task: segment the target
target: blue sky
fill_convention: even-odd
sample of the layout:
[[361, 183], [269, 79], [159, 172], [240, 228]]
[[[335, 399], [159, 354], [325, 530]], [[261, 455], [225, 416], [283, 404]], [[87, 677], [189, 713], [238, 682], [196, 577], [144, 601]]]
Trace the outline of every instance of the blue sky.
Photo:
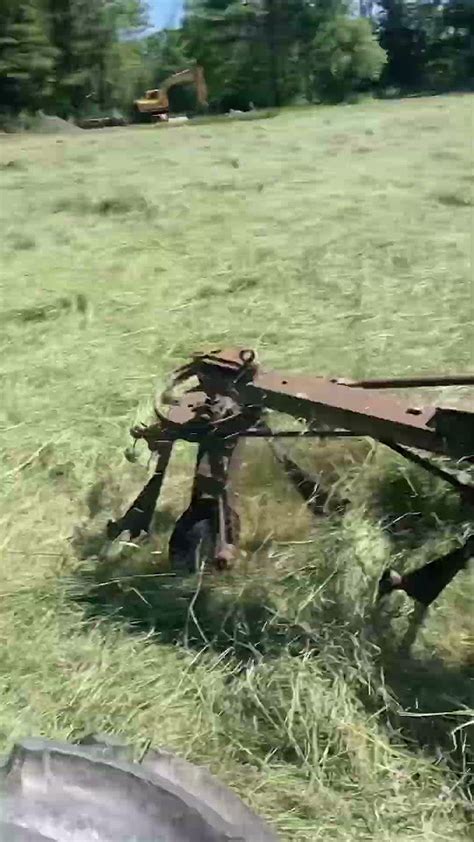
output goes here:
[[181, 14], [183, 5], [182, 0], [149, 0], [150, 14], [151, 21], [154, 28], [165, 28], [175, 26], [178, 24]]

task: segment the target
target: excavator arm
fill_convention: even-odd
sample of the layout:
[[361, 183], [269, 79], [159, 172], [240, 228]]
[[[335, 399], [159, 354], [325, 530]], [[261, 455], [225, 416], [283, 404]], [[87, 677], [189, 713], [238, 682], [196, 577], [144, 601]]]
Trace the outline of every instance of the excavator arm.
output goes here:
[[200, 105], [206, 106], [208, 93], [203, 68], [197, 64], [195, 67], [178, 72], [167, 78], [162, 84], [160, 90], [166, 95], [171, 88], [177, 86], [185, 84], [194, 84], [196, 88], [197, 98]]
[[[220, 350], [195, 355], [190, 362], [177, 371], [165, 398], [171, 406], [166, 414], [156, 407], [156, 423], [131, 430], [134, 440], [145, 439], [150, 450], [158, 454], [157, 477], [151, 486], [159, 491], [173, 442], [180, 439], [198, 443], [199, 452], [190, 507], [178, 523], [169, 548], [184, 547], [195, 547], [198, 538], [190, 540], [189, 536], [204, 520], [215, 537], [211, 556], [217, 567], [226, 566], [232, 561], [238, 538], [238, 519], [231, 493], [230, 475], [238, 468], [238, 439], [257, 436], [271, 438], [369, 436], [450, 484], [468, 504], [474, 505], [474, 488], [456, 469], [461, 461], [467, 465], [474, 463], [474, 411], [422, 405], [380, 392], [390, 387], [391, 380], [357, 382], [327, 377], [290, 375], [261, 369], [254, 350]], [[402, 589], [427, 606], [474, 553], [474, 536], [463, 547], [402, 578], [391, 571], [385, 573], [380, 583], [380, 596], [394, 589]], [[133, 531], [132, 537], [148, 530], [157, 497], [150, 501], [145, 488], [145, 502], [142, 493], [122, 520], [109, 524], [109, 535], [112, 539], [125, 530]], [[310, 477], [275, 446], [276, 457], [314, 512], [321, 511], [319, 478]], [[458, 385], [474, 385], [474, 375], [457, 375], [452, 377], [396, 379], [392, 388]], [[301, 431], [273, 431], [269, 422], [272, 411], [286, 414], [305, 423]], [[446, 469], [428, 458], [428, 454], [445, 457], [456, 464], [453, 470]], [[198, 385], [189, 389], [179, 398], [174, 397], [176, 389], [191, 378], [197, 379]]]

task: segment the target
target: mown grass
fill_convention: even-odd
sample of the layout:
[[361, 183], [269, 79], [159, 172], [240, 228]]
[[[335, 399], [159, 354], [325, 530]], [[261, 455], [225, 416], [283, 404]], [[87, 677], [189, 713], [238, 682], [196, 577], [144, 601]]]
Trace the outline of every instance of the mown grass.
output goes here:
[[[116, 130], [55, 137], [6, 137], [0, 139], [1, 313], [2, 558], [0, 596], [0, 733], [3, 746], [26, 733], [73, 739], [91, 731], [113, 731], [136, 745], [163, 744], [209, 766], [275, 824], [284, 840], [398, 840], [469, 839], [472, 832], [473, 696], [474, 641], [472, 572], [460, 575], [425, 616], [399, 597], [374, 608], [375, 583], [387, 564], [410, 568], [454, 545], [470, 519], [448, 490], [370, 444], [298, 446], [298, 456], [350, 502], [345, 512], [314, 521], [282, 477], [264, 443], [249, 444], [239, 488], [244, 527], [242, 554], [234, 573], [197, 582], [171, 578], [166, 565], [166, 540], [173, 518], [186, 504], [192, 457], [187, 446], [178, 448], [151, 546], [104, 548], [103, 530], [106, 519], [124, 509], [146, 476], [146, 453], [132, 466], [122, 456], [130, 426], [148, 414], [151, 395], [193, 349], [224, 343], [256, 347], [267, 366], [348, 377], [470, 370], [473, 360], [471, 96], [288, 112], [272, 120]], [[465, 402], [470, 396], [453, 388], [441, 397]]]

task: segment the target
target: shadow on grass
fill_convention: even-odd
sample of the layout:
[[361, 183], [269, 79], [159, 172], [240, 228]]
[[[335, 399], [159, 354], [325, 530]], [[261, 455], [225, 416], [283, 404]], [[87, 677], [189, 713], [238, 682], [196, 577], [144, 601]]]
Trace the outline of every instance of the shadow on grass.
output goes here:
[[[457, 785], [469, 802], [474, 800], [474, 732], [472, 720], [474, 667], [471, 663], [448, 666], [442, 659], [425, 651], [418, 656], [413, 652], [417, 637], [431, 610], [414, 603], [406, 631], [401, 641], [397, 641], [389, 613], [383, 610], [372, 612], [371, 635], [378, 649], [376, 665], [381, 671], [388, 696], [382, 718], [395, 742], [401, 740], [409, 747], [434, 759], [435, 763], [448, 766], [458, 777]], [[380, 707], [372, 695], [363, 691], [360, 696], [367, 711], [378, 712]]]
[[459, 531], [460, 526], [472, 520], [472, 509], [462, 503], [458, 493], [441, 480], [435, 478], [420, 468], [402, 461], [397, 462], [393, 461], [387, 465], [387, 469], [371, 476], [368, 480], [368, 486], [365, 490], [369, 500], [369, 505], [374, 517], [381, 525], [395, 550], [412, 550], [425, 544], [428, 540], [441, 537], [448, 532]]
[[334, 661], [325, 654], [336, 646], [342, 674], [358, 660], [353, 648], [354, 641], [366, 638], [370, 667], [364, 666], [356, 680], [356, 691], [367, 712], [385, 724], [393, 741], [430, 756], [438, 763], [448, 765], [457, 775], [460, 789], [471, 799], [474, 795], [474, 739], [465, 710], [472, 706], [473, 667], [469, 665], [449, 667], [434, 655], [416, 656], [411, 650], [426, 612], [415, 605], [404, 639], [397, 642], [389, 611], [368, 608], [365, 616], [349, 617], [342, 605], [331, 599], [320, 603], [299, 623], [278, 613], [267, 588], [258, 581], [219, 575], [219, 582], [212, 573], [198, 581], [197, 577], [181, 578], [173, 576], [142, 560], [134, 573], [130, 563], [117, 570], [115, 561], [106, 560], [97, 562], [75, 582], [76, 597], [92, 622], [106, 618], [115, 623], [124, 623], [131, 632], [153, 634], [160, 643], [183, 645], [197, 651], [207, 649], [238, 662], [243, 670], [252, 663], [289, 654], [311, 653], [321, 659], [321, 668], [333, 677]]
[[[92, 621], [106, 617], [112, 621], [124, 623], [130, 631], [155, 635], [157, 642], [182, 645], [200, 651], [206, 648], [236, 659], [244, 665], [265, 657], [277, 657], [283, 649], [301, 652], [304, 630], [295, 625], [276, 622], [275, 613], [267, 604], [267, 593], [264, 587], [240, 582], [228, 574], [205, 574], [201, 576], [180, 577], [167, 572], [163, 572], [150, 562], [138, 564], [139, 572], [121, 564], [119, 573], [113, 560], [96, 561], [94, 568], [82, 573], [73, 586], [74, 597], [81, 603]], [[96, 550], [100, 539], [94, 543], [88, 545]]]
[[[254, 663], [283, 655], [313, 654], [331, 679], [337, 673], [354, 675], [355, 665], [359, 663], [353, 685], [365, 710], [385, 725], [393, 742], [430, 756], [436, 763], [449, 766], [457, 776], [457, 785], [466, 798], [474, 798], [474, 738], [468, 712], [473, 703], [474, 664], [450, 666], [425, 649], [417, 656], [414, 645], [428, 611], [415, 605], [402, 640], [394, 631], [401, 594], [375, 607], [370, 602], [370, 586], [363, 592], [346, 595], [339, 581], [345, 570], [333, 571], [339, 548], [331, 543], [311, 566], [307, 562], [287, 575], [284, 582], [284, 609], [274, 593], [275, 579], [259, 575], [257, 558], [254, 571], [181, 578], [170, 573], [162, 561], [160, 550], [174, 525], [175, 513], [163, 509], [155, 518], [154, 539], [139, 549], [129, 548], [117, 559], [103, 557], [104, 533], [77, 532], [73, 543], [77, 557], [89, 562], [76, 579], [72, 591], [92, 622], [106, 618], [138, 633], [155, 635], [160, 643], [183, 645], [197, 651], [207, 649], [240, 664], [234, 674]], [[373, 500], [396, 549], [420, 546], [438, 530], [455, 530], [466, 516], [455, 495], [438, 488], [435, 481], [410, 466], [407, 473], [395, 471], [373, 485]], [[312, 591], [317, 594], [328, 577], [332, 581], [300, 615], [297, 607]], [[404, 513], [411, 510], [418, 512], [411, 529], [401, 528]], [[98, 508], [91, 498], [91, 512]], [[335, 527], [334, 515], [329, 522]]]

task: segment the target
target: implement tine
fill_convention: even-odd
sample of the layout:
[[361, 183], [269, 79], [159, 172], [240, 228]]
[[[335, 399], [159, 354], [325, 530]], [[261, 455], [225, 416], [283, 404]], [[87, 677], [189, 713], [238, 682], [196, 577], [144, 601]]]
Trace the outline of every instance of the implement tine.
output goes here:
[[426, 607], [432, 603], [460, 571], [467, 569], [469, 559], [474, 556], [474, 536], [470, 536], [464, 545], [404, 575], [399, 574], [392, 570], [385, 571], [379, 583], [378, 597], [382, 598], [395, 590], [402, 590], [409, 596]]
[[132, 540], [138, 538], [142, 532], [149, 533], [152, 519], [172, 452], [173, 442], [164, 441], [160, 443], [157, 450], [158, 456], [155, 472], [122, 518], [115, 521], [109, 521], [107, 525], [107, 535], [110, 540], [114, 540], [124, 532], [128, 531]]
[[[258, 431], [269, 437], [268, 444], [273, 454], [294, 487], [302, 498], [313, 515], [324, 515], [327, 511], [327, 507], [331, 494], [322, 488], [319, 476], [311, 474], [304, 469], [291, 458], [286, 450], [274, 435], [270, 427], [264, 423], [259, 424]], [[346, 501], [341, 501], [342, 508], [346, 505]]]

